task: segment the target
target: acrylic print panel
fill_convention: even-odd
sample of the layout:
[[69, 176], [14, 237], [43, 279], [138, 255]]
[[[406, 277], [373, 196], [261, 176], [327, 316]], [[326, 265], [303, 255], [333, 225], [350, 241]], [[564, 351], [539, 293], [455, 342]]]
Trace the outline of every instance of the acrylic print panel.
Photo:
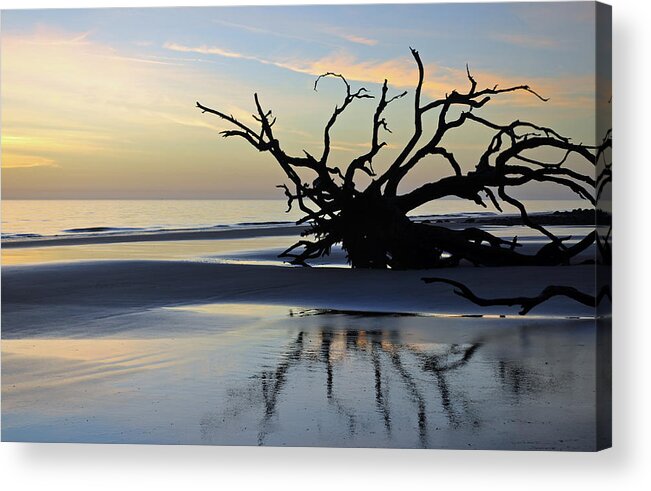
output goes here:
[[2, 11], [2, 437], [4, 441], [593, 451], [610, 446], [611, 83], [610, 6], [587, 2], [53, 10]]

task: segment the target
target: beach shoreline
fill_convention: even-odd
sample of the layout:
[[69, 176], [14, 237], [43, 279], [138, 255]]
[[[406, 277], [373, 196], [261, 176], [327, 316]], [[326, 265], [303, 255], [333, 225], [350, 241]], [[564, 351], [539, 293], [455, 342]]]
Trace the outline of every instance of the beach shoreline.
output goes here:
[[[93, 227], [68, 231], [64, 234], [42, 236], [30, 234], [2, 239], [2, 248], [14, 248], [139, 242], [197, 240], [244, 239], [248, 238], [299, 235], [309, 229], [309, 225], [299, 225], [289, 222], [255, 222], [243, 224], [210, 228], [143, 230], [117, 229], [109, 227]], [[504, 228], [524, 225], [520, 214], [493, 214], [479, 213], [473, 214], [463, 213], [450, 215], [426, 215], [411, 217], [414, 221], [452, 228], [481, 227], [497, 227]], [[595, 226], [597, 211], [577, 208], [573, 210], [549, 212], [537, 212], [528, 214], [538, 223], [545, 226]]]
[[[2, 277], [2, 310], [3, 337], [19, 335], [24, 326], [43, 332], [58, 325], [87, 323], [95, 319], [124, 312], [159, 307], [209, 303], [248, 303], [279, 304], [310, 308], [344, 311], [476, 315], [517, 314], [517, 307], [479, 307], [456, 295], [449, 285], [437, 284], [425, 285], [421, 277], [436, 275], [465, 283], [479, 295], [495, 296], [536, 295], [551, 282], [575, 287], [582, 291], [594, 292], [594, 278], [588, 274], [593, 266], [485, 268], [464, 267], [421, 271], [386, 271], [201, 263], [185, 261], [99, 261], [91, 262], [4, 267]], [[559, 296], [538, 307], [530, 314], [560, 317], [592, 317], [594, 309]]]
[[201, 240], [240, 239], [277, 236], [291, 236], [298, 235], [308, 227], [304, 226], [290, 225], [288, 226], [258, 227], [208, 230], [204, 229], [192, 230], [177, 230], [98, 235], [81, 235], [75, 236], [65, 235], [7, 240], [2, 240], [2, 247], [7, 249], [18, 248], [56, 246], [69, 246], [93, 244], [103, 244], [143, 242]]
[[[483, 297], [537, 295], [548, 284], [568, 285], [590, 294], [596, 290], [593, 264], [545, 267], [474, 267], [468, 264], [432, 270], [370, 270], [345, 268], [345, 252], [338, 247], [327, 260], [311, 268], [283, 265], [277, 254], [298, 238], [299, 227], [277, 227], [62, 237], [3, 242], [2, 297], [3, 441], [22, 441], [424, 448], [476, 448], [583, 451], [596, 449], [593, 401], [596, 379], [594, 357], [597, 330], [594, 309], [558, 296], [520, 317], [518, 307], [480, 307], [459, 296], [449, 284], [424, 284], [422, 277], [433, 276], [460, 281]], [[518, 236], [528, 254], [540, 247], [541, 239], [513, 225], [488, 225], [495, 234]], [[581, 235], [584, 225], [562, 230]], [[461, 219], [443, 226], [467, 226]], [[577, 262], [591, 258], [589, 249]]]

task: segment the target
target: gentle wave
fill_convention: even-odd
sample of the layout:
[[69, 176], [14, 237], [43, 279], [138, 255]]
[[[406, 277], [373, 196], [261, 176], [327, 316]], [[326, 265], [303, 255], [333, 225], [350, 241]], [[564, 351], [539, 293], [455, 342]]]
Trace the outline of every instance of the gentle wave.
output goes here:
[[[143, 234], [151, 234], [185, 232], [202, 232], [214, 230], [237, 230], [260, 229], [293, 226], [297, 222], [291, 221], [270, 220], [256, 222], [250, 221], [228, 224], [221, 224], [192, 227], [137, 227], [115, 226], [93, 226], [68, 228], [54, 234], [18, 233], [2, 233], [2, 239], [11, 242], [31, 239], [65, 237], [72, 237], [125, 236]], [[416, 221], [424, 223], [441, 221], [448, 222], [472, 217], [476, 218], [496, 216], [493, 212], [463, 212], [434, 215], [419, 215], [410, 217]]]
[[[265, 220], [263, 221], [244, 221], [227, 224], [198, 224], [194, 226], [166, 226], [162, 224], [154, 224], [142, 227], [124, 226], [93, 225], [67, 228], [51, 233], [12, 232], [2, 234], [2, 241], [17, 242], [24, 240], [69, 237], [127, 236], [129, 235], [186, 232], [203, 232], [217, 230], [241, 230], [283, 227], [295, 225], [296, 221], [286, 220]], [[415, 214], [410, 216], [413, 221], [424, 223], [457, 222], [462, 223], [494, 218], [500, 216], [504, 218], [516, 217], [516, 213], [505, 213], [499, 214], [495, 212], [486, 210], [487, 211], [463, 211], [434, 214]], [[550, 212], [534, 212], [529, 215], [536, 215]]]
[[[2, 200], [2, 238], [9, 240], [26, 240], [30, 238], [63, 236], [76, 237], [85, 234], [97, 236], [132, 233], [142, 233], [186, 230], [219, 230], [233, 228], [266, 227], [285, 226], [294, 223], [303, 216], [296, 208], [287, 214], [284, 200], [69, 200]], [[468, 203], [462, 200], [437, 200], [437, 202], [412, 210], [412, 218], [419, 221], [429, 220], [433, 222], [494, 216], [493, 209], [478, 209], [474, 203]], [[579, 203], [575, 201], [530, 201], [525, 203], [531, 213], [574, 209]], [[518, 213], [518, 209], [505, 207], [505, 213]]]
[[2, 233], [1, 236], [2, 239], [25, 239], [38, 238], [43, 237], [43, 235], [34, 233]]
[[[243, 222], [235, 224], [233, 225], [236, 226], [255, 226], [276, 225], [286, 225], [293, 224], [296, 222], [288, 221], [266, 221], [264, 222]], [[223, 225], [218, 225], [218, 227], [221, 226], [225, 226]]]
[[[274, 226], [282, 226], [293, 225], [295, 222], [287, 221], [267, 221], [263, 222], [244, 222], [232, 224], [219, 224], [208, 227], [170, 228], [118, 227], [100, 226], [90, 227], [74, 228], [62, 230], [63, 234], [102, 234], [104, 233], [108, 234], [126, 232], [153, 232], [202, 231], [214, 229], [228, 229], [251, 228]], [[40, 237], [36, 233], [33, 237]], [[13, 234], [17, 236], [22, 234]], [[24, 237], [29, 234], [23, 234]]]
[[281, 228], [291, 226], [295, 226], [295, 222], [287, 221], [268, 221], [264, 222], [244, 222], [233, 224], [221, 224], [210, 226], [189, 227], [181, 228], [176, 227], [170, 228], [159, 227], [155, 228], [133, 227], [111, 227], [105, 226], [83, 227], [66, 229], [57, 234], [48, 235], [25, 233], [2, 233], [2, 240], [6, 242], [16, 242], [29, 241], [35, 239], [75, 238], [79, 239], [97, 237], [115, 237], [144, 236], [173, 233], [194, 233], [207, 232], [219, 230], [259, 230]]
[[149, 229], [133, 227], [117, 227], [99, 226], [94, 227], [87, 227], [66, 229], [61, 232], [74, 234], [83, 233], [90, 233], [113, 232], [118, 232], [141, 231], [149, 230]]

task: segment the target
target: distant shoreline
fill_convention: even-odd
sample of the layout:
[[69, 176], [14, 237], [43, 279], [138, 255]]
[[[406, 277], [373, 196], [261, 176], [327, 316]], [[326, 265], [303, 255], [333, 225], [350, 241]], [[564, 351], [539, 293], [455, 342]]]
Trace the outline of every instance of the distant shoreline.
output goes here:
[[[250, 227], [238, 228], [161, 230], [157, 231], [131, 231], [125, 228], [122, 233], [98, 234], [89, 234], [93, 232], [102, 232], [101, 227], [96, 230], [88, 229], [88, 234], [45, 236], [3, 239], [2, 248], [15, 248], [117, 243], [161, 241], [240, 239], [261, 237], [298, 235], [307, 229], [308, 225], [296, 225], [278, 222], [273, 226], [269, 223], [263, 223], [256, 227], [254, 223], [246, 223]], [[523, 225], [521, 217], [517, 215], [506, 215], [467, 217], [426, 216], [412, 217], [416, 221], [446, 226], [459, 226], [463, 227], [487, 225], [510, 226]], [[597, 215], [601, 213], [600, 220], [605, 223], [609, 218], [609, 214], [587, 209], [576, 209], [571, 211], [543, 212], [530, 214], [540, 225], [595, 225]]]
[[197, 240], [242, 239], [259, 237], [299, 235], [307, 226], [290, 225], [279, 227], [264, 227], [235, 229], [201, 230], [178, 230], [151, 232], [145, 232], [125, 234], [72, 236], [55, 236], [2, 241], [2, 248], [42, 247], [47, 246], [66, 246], [92, 244], [101, 244], [135, 242], [166, 241]]

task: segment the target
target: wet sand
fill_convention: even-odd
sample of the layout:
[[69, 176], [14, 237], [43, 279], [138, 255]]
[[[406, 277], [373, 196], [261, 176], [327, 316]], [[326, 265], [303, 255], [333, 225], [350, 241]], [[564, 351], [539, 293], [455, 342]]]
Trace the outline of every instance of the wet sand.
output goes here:
[[[295, 268], [276, 266], [217, 264], [183, 261], [101, 261], [4, 267], [2, 275], [2, 317], [3, 339], [36, 334], [47, 335], [61, 328], [76, 328], [80, 334], [96, 328], [92, 323], [97, 320], [158, 307], [204, 303], [263, 303], [345, 311], [445, 314], [456, 315], [517, 314], [518, 307], [479, 307], [456, 295], [452, 287], [442, 284], [423, 284], [421, 277], [434, 275], [464, 282], [479, 295], [491, 296], [536, 295], [550, 282], [575, 286], [583, 291], [594, 291], [594, 279], [591, 266], [560, 267], [466, 268], [439, 269], [430, 271], [378, 271], [335, 268]], [[594, 316], [593, 309], [563, 297], [557, 297], [535, 309], [527, 318], [543, 315], [558, 317]]]
[[421, 276], [442, 276], [466, 283], [480, 295], [536, 294], [549, 283], [573, 285], [586, 292], [595, 290], [592, 265], [549, 268], [459, 268], [430, 271], [366, 271], [327, 267], [301, 268], [282, 266], [278, 260], [265, 263], [288, 238], [268, 236], [211, 241], [195, 240], [15, 248], [4, 251], [2, 278], [2, 439], [8, 441], [72, 441], [97, 442], [392, 447], [595, 450], [595, 354], [596, 330], [593, 310], [561, 297], [544, 304], [523, 319], [514, 308], [480, 308], [455, 295], [448, 285], [421, 283]]
[[[87, 335], [60, 327], [55, 338], [26, 338], [3, 340], [3, 440], [10, 441], [260, 445], [558, 450], [594, 450], [595, 330], [592, 321], [453, 318], [406, 316], [371, 316], [313, 312], [282, 306], [219, 304], [179, 309], [154, 309], [90, 323]], [[99, 329], [108, 322], [114, 329]]]

